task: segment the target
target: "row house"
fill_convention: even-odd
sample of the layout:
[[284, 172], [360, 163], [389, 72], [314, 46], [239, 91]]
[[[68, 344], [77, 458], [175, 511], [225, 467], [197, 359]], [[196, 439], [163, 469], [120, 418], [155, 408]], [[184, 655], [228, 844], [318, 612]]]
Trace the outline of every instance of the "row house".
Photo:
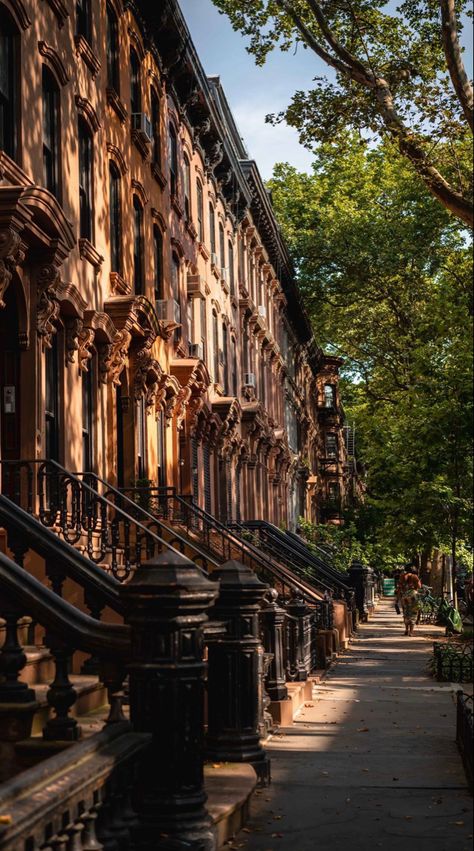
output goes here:
[[1, 461], [48, 458], [73, 471], [94, 471], [117, 487], [148, 485], [179, 490], [225, 523], [260, 518], [295, 528], [299, 516], [338, 521], [344, 496], [345, 449], [338, 386], [339, 361], [319, 350], [299, 295], [291, 262], [256, 163], [248, 157], [218, 77], [206, 77], [176, 2], [36, 2], [34, 12], [22, 0], [1, 0], [0, 21], [2, 42], [0, 109], [0, 308]]

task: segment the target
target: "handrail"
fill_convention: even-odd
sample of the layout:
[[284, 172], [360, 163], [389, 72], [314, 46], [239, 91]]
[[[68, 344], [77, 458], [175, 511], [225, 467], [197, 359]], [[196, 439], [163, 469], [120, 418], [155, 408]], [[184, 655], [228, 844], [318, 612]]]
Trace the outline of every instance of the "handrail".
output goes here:
[[48, 528], [44, 526], [34, 517], [4, 495], [0, 494], [0, 520], [27, 540], [29, 548], [44, 558], [51, 559], [57, 559], [58, 566], [72, 579], [78, 583], [87, 592], [91, 592], [102, 602], [118, 613], [123, 613], [123, 604], [119, 594], [120, 583], [101, 568], [82, 555], [79, 551], [62, 540]]
[[[128, 579], [132, 570], [129, 556], [135, 557], [137, 564], [141, 563], [141, 552], [142, 538], [148, 550], [147, 555], [151, 556], [157, 546], [159, 551], [164, 548], [169, 551], [181, 554], [179, 550], [155, 532], [112, 502], [74, 474], [68, 471], [55, 461], [42, 459], [30, 460], [0, 460], [0, 468], [16, 470], [19, 476], [25, 467], [28, 472], [28, 490], [29, 510], [33, 512], [33, 494], [30, 480], [33, 474], [32, 467], [37, 468], [41, 486], [46, 475], [51, 483], [53, 474], [63, 477], [61, 486], [66, 487], [71, 483], [79, 493], [72, 493], [72, 501], [76, 514], [72, 531], [68, 526], [68, 514], [66, 506], [55, 506], [49, 512], [40, 506], [40, 519], [43, 525], [53, 526], [58, 513], [63, 522], [62, 533], [67, 543], [74, 544], [78, 542], [83, 532], [90, 537], [95, 533], [100, 536], [101, 542], [98, 559], [92, 554], [92, 543], [87, 553], [91, 561], [103, 560], [108, 552], [113, 554], [112, 572], [115, 578]], [[196, 556], [203, 562], [202, 567], [207, 568], [208, 563], [218, 566], [206, 553], [198, 552], [195, 546]], [[125, 565], [118, 565], [117, 554], [120, 549], [126, 549], [127, 557]], [[118, 520], [123, 523], [126, 540], [124, 545], [119, 539]], [[100, 519], [94, 518], [91, 508], [97, 501], [100, 505]], [[134, 546], [130, 539], [130, 524], [133, 524], [137, 533], [137, 540]], [[114, 515], [109, 528], [107, 511], [112, 511]], [[180, 543], [184, 547], [190, 544], [184, 539], [180, 539]], [[43, 492], [39, 491], [38, 496], [41, 501], [44, 497]], [[156, 524], [156, 518], [150, 516], [151, 520]], [[48, 468], [52, 468], [54, 473], [48, 473]], [[84, 523], [84, 528], [77, 523]], [[81, 488], [83, 497], [81, 502]]]
[[285, 540], [286, 535], [273, 525], [265, 521], [247, 521], [241, 524], [244, 529], [255, 530], [262, 532], [273, 539], [278, 548], [286, 551], [287, 557], [292, 559], [292, 564], [296, 552], [300, 560], [304, 560], [304, 566], [314, 567], [314, 569], [321, 573], [328, 582], [335, 583], [340, 587], [347, 591], [352, 590], [347, 577], [333, 567], [324, 562], [307, 548], [292, 544], [289, 540]]
[[[210, 528], [216, 529], [229, 546], [236, 549], [240, 552], [242, 559], [245, 563], [246, 557], [250, 560], [250, 565], [266, 572], [268, 576], [275, 578], [285, 586], [295, 588], [319, 599], [322, 592], [332, 590], [323, 584], [322, 590], [317, 589], [303, 577], [299, 577], [282, 565], [276, 562], [260, 549], [244, 538], [237, 535], [227, 526], [189, 499], [175, 493], [164, 495], [160, 493], [160, 498], [174, 500], [188, 512], [199, 518], [208, 524]], [[154, 488], [124, 488], [125, 491], [144, 494], [160, 490]]]
[[79, 650], [111, 659], [128, 659], [130, 652], [130, 630], [127, 625], [103, 623], [83, 613], [48, 588], [0, 551], [0, 582], [4, 593], [36, 620]]
[[[141, 515], [160, 527], [169, 532], [169, 528], [156, 517], [149, 512], [142, 506], [130, 499], [126, 494], [126, 489], [121, 490], [115, 487], [95, 473], [89, 472], [77, 472], [73, 474], [77, 479], [80, 476], [88, 477], [98, 482], [107, 488], [107, 494], [113, 494], [130, 505], [134, 512], [139, 511]], [[220, 564], [211, 558], [192, 542], [184, 538], [178, 533], [173, 530], [174, 538], [186, 547], [194, 549], [197, 555], [209, 562], [215, 569]], [[107, 495], [100, 495], [105, 499], [107, 499]], [[171, 544], [169, 549], [174, 549]], [[83, 479], [78, 481], [85, 483]], [[111, 503], [115, 506], [117, 503]], [[133, 521], [136, 518], [132, 517]]]

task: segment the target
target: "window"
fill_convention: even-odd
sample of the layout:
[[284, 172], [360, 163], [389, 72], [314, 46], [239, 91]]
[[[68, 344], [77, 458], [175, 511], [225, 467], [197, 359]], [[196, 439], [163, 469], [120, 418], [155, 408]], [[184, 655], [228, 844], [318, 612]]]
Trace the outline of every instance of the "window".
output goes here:
[[328, 482], [328, 489], [327, 493], [329, 501], [338, 502], [340, 495], [340, 487], [338, 482]]
[[154, 276], [155, 300], [161, 300], [164, 298], [163, 275], [163, 241], [162, 234], [159, 228], [155, 227], [153, 232], [154, 236]]
[[188, 336], [189, 346], [191, 347], [195, 341], [194, 316], [194, 306], [192, 298], [188, 298], [187, 303], [187, 314]]
[[157, 481], [159, 487], [166, 487], [167, 480], [166, 461], [166, 422], [163, 412], [160, 412], [157, 419], [157, 440], [158, 472]]
[[216, 255], [216, 240], [215, 217], [215, 210], [211, 202], [209, 205], [209, 226], [210, 242], [210, 246], [212, 254]]
[[177, 255], [173, 253], [172, 258], [172, 293], [175, 300], [179, 302], [180, 288], [180, 263], [179, 259]]
[[178, 193], [178, 148], [177, 137], [175, 129], [172, 125], [170, 125], [169, 132], [169, 157], [170, 179], [170, 190], [172, 198], [176, 198]]
[[324, 390], [325, 408], [335, 408], [335, 387], [329, 384], [325, 384]]
[[223, 225], [220, 222], [219, 227], [219, 241], [220, 261], [221, 269], [225, 269], [226, 265], [225, 248], [225, 234]]
[[51, 347], [46, 349], [45, 356], [45, 452], [47, 460], [52, 460], [59, 461], [59, 390], [58, 385], [59, 377], [58, 336], [54, 333], [51, 343]]
[[213, 355], [214, 377], [214, 382], [219, 384], [219, 334], [218, 319], [217, 314], [214, 310], [212, 314], [213, 328]]
[[235, 295], [235, 280], [234, 257], [234, 249], [232, 240], [228, 240], [228, 253], [229, 275], [229, 283], [231, 295]]
[[119, 47], [118, 22], [115, 13], [110, 3], [107, 3], [106, 12], [106, 41], [107, 63], [107, 86], [111, 88], [118, 94], [120, 93]]
[[333, 434], [327, 434], [326, 437], [326, 457], [330, 459], [337, 459], [337, 435]]
[[222, 351], [221, 355], [222, 367], [222, 377], [224, 392], [227, 396], [229, 391], [228, 360], [228, 334], [227, 325], [223, 322], [222, 329]]
[[93, 233], [92, 190], [92, 138], [88, 127], [82, 119], [79, 119], [78, 128], [79, 172], [79, 190], [80, 212], [80, 237], [92, 241]]
[[0, 25], [0, 146], [11, 158], [15, 158], [17, 151], [17, 80], [16, 76], [18, 65], [18, 36], [5, 7], [1, 6]]
[[244, 243], [243, 236], [240, 236], [239, 241], [239, 278], [242, 285], [245, 286], [246, 284], [246, 277], [245, 270], [246, 272], [245, 259], [245, 247]]
[[184, 161], [184, 204], [186, 221], [189, 222], [192, 220], [191, 191], [191, 168], [190, 163], [187, 156], [185, 154]]
[[136, 410], [137, 414], [136, 419], [137, 449], [137, 477], [142, 480], [147, 477], [147, 467], [146, 450], [147, 446], [146, 425], [146, 416], [145, 401], [142, 397], [137, 404]]
[[90, 0], [76, 0], [76, 35], [83, 36], [90, 44], [91, 40], [91, 7]]
[[141, 103], [141, 83], [140, 66], [138, 57], [136, 51], [132, 48], [130, 52], [130, 75], [131, 73], [130, 86], [131, 110], [132, 115], [142, 112]]
[[160, 168], [161, 168], [161, 118], [160, 101], [156, 92], [153, 88], [151, 91], [151, 116], [153, 140], [152, 153], [152, 162]]
[[43, 176], [45, 187], [58, 198], [59, 192], [59, 89], [53, 76], [49, 70], [43, 66], [42, 79], [43, 125]]
[[232, 392], [233, 396], [238, 396], [238, 384], [237, 361], [237, 351], [236, 340], [234, 336], [232, 339]]
[[204, 359], [206, 359], [207, 328], [206, 299], [200, 298], [200, 320], [201, 340], [203, 351]]
[[196, 186], [197, 204], [197, 223], [198, 239], [200, 243], [204, 243], [204, 209], [203, 188], [201, 183], [198, 179]]
[[265, 360], [262, 354], [260, 362], [260, 400], [264, 406], [266, 403], [266, 375]]
[[89, 360], [89, 370], [82, 373], [82, 472], [88, 472], [93, 471], [94, 466], [93, 449], [94, 405], [93, 371], [92, 367], [93, 361]]
[[144, 293], [143, 264], [143, 209], [137, 197], [138, 196], [134, 196], [133, 200], [134, 216], [133, 214], [134, 230], [134, 288], [136, 296]]
[[122, 270], [121, 218], [121, 190], [120, 175], [118, 170], [114, 163], [110, 161], [109, 168], [109, 194], [110, 216], [110, 242], [111, 264], [111, 271], [121, 274]]

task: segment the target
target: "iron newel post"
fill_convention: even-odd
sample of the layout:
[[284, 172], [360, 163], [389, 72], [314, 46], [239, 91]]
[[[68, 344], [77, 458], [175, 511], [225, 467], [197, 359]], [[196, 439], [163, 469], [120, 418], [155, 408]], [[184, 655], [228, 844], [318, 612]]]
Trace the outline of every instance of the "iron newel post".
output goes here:
[[127, 607], [127, 622], [131, 625], [132, 640], [130, 673], [130, 715], [134, 731], [152, 734], [150, 744], [138, 769], [134, 787], [133, 802], [138, 820], [135, 847], [141, 851], [176, 849], [192, 849], [196, 851], [213, 851], [215, 846], [207, 811], [203, 772], [204, 756], [204, 681], [205, 673], [203, 627], [208, 619], [207, 613], [218, 595], [219, 587], [216, 582], [210, 582], [201, 569], [181, 554], [166, 552], [142, 565], [136, 572], [131, 582], [121, 588]]

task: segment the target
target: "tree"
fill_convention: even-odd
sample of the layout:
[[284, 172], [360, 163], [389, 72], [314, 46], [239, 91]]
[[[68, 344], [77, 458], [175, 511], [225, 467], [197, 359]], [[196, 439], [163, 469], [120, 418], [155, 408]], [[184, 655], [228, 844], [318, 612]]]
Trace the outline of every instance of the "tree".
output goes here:
[[403, 0], [396, 10], [384, 0], [252, 0], [212, 0], [218, 9], [228, 15], [233, 27], [251, 38], [249, 49], [260, 65], [275, 46], [288, 51], [295, 43], [311, 50], [331, 69], [330, 77], [316, 77], [309, 92], [297, 92], [286, 112], [269, 118], [286, 121], [300, 130], [302, 141], [309, 146], [334, 139], [347, 128], [392, 139], [401, 155], [408, 160], [434, 197], [459, 220], [472, 227], [473, 215], [469, 133], [473, 126], [473, 89], [465, 70], [459, 37], [463, 18], [470, 13], [469, 0]]
[[347, 135], [336, 145], [322, 145], [316, 155], [313, 174], [300, 174], [288, 165], [278, 166], [268, 187], [297, 267], [301, 290], [321, 346], [345, 357], [343, 392], [348, 418], [356, 421], [360, 454], [367, 467], [367, 501], [352, 517], [362, 542], [408, 556], [440, 546], [456, 555], [460, 541], [472, 544], [471, 516], [472, 504], [472, 262], [463, 227], [436, 202], [421, 183], [413, 181], [409, 164], [393, 155], [389, 141], [375, 148]]

